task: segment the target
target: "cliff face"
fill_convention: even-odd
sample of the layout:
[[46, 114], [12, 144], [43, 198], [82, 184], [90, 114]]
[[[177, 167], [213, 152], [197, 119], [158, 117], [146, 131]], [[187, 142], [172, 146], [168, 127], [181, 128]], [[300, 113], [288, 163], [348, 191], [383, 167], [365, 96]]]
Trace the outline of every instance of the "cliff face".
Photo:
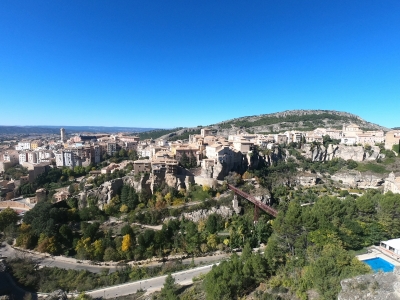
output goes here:
[[380, 150], [378, 146], [372, 146], [370, 151], [369, 149], [368, 151], [362, 146], [331, 145], [330, 143], [326, 149], [323, 145], [317, 146], [310, 144], [305, 144], [302, 148], [302, 153], [305, 157], [314, 161], [329, 161], [335, 158], [341, 158], [345, 160], [351, 159], [358, 162], [365, 161], [371, 161], [376, 160], [379, 156]]

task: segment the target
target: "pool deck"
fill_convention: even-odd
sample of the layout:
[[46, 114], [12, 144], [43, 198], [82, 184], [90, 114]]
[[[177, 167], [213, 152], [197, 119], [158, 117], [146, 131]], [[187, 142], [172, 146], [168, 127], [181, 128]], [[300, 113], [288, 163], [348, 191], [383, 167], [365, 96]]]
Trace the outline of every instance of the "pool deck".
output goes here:
[[360, 255], [356, 256], [361, 261], [365, 260], [379, 257], [387, 261], [395, 266], [400, 266], [400, 257], [381, 247], [377, 246], [370, 246], [369, 249], [370, 253]]

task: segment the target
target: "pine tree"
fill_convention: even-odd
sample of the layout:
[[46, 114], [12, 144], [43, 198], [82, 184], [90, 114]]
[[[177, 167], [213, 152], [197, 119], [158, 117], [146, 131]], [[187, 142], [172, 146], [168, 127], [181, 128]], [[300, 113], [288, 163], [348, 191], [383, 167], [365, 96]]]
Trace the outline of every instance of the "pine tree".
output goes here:
[[167, 276], [163, 287], [161, 290], [161, 299], [170, 300], [177, 300], [178, 298], [176, 294], [175, 280], [170, 273], [168, 276]]

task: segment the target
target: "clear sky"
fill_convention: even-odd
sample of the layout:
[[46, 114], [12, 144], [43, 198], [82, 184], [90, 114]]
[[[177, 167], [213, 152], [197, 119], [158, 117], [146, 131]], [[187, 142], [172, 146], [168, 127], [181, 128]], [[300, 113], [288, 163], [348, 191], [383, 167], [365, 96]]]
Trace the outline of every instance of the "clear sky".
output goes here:
[[0, 0], [0, 125], [84, 125], [150, 127], [165, 127], [206, 125], [241, 116], [269, 113], [292, 109], [328, 109], [351, 112], [369, 121], [389, 127], [400, 126], [400, 0], [311, 1], [307, 0], [218, 1], [212, 0], [146, 0], [40, 1]]

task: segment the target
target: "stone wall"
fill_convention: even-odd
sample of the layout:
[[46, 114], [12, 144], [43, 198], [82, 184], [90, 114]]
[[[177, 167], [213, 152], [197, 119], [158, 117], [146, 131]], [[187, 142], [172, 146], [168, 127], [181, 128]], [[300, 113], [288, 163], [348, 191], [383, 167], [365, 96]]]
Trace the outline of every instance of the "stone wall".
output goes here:
[[12, 208], [16, 208], [24, 210], [30, 210], [31, 208], [31, 207], [23, 203], [22, 203], [15, 201], [1, 201], [0, 204], [0, 208], [5, 208], [9, 207]]

